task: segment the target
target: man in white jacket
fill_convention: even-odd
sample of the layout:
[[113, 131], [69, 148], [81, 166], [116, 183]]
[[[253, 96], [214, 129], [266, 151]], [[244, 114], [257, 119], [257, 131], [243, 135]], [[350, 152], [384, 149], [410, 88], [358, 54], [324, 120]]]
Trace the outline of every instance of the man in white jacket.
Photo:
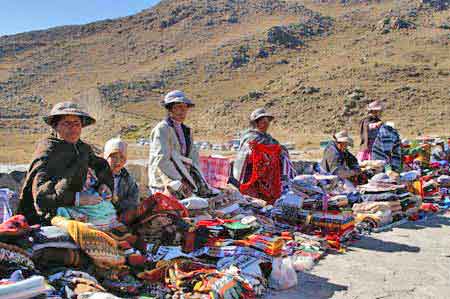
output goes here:
[[189, 109], [195, 106], [193, 102], [181, 91], [176, 90], [168, 93], [163, 100], [162, 104], [168, 113], [167, 118], [157, 124], [151, 133], [150, 138], [149, 171], [148, 169], [149, 181], [149, 186], [152, 191], [163, 191], [168, 190], [180, 199], [188, 197], [194, 193], [201, 197], [208, 197], [212, 195], [212, 191], [201, 173], [199, 162], [199, 155], [197, 150], [193, 144], [193, 139], [191, 129], [184, 124]]

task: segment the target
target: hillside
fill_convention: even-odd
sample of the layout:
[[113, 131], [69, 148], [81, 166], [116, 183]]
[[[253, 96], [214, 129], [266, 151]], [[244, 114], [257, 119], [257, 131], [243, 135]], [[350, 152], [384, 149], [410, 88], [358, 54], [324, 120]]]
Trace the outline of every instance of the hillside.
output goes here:
[[271, 131], [275, 136], [304, 145], [318, 140], [338, 129], [347, 128], [357, 131], [357, 124], [370, 100], [382, 99], [388, 106], [384, 119], [395, 121], [403, 135], [410, 136], [421, 134], [449, 134], [450, 83], [450, 10], [447, 0], [406, 0], [384, 1], [354, 0], [326, 1], [236, 0], [166, 1], [130, 17], [102, 21], [80, 26], [69, 26], [0, 37], [0, 161], [23, 160], [32, 150], [34, 141], [48, 130], [39, 119], [55, 101], [74, 99], [86, 105], [99, 120], [99, 124], [88, 130], [87, 139], [98, 144], [120, 132], [130, 138], [147, 136], [151, 128], [165, 113], [158, 104], [164, 93], [175, 88], [184, 90], [198, 103], [189, 120], [198, 139], [224, 140], [246, 127], [248, 113], [256, 107], [265, 106], [271, 109], [278, 118]]

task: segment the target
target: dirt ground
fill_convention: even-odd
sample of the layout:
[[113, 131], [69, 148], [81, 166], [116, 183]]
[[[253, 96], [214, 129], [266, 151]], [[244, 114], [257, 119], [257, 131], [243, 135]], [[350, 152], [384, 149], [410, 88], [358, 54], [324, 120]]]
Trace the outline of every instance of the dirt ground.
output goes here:
[[422, 221], [406, 224], [387, 232], [370, 235], [355, 243], [347, 253], [335, 255], [330, 254], [317, 264], [310, 273], [299, 273], [299, 285], [294, 289], [281, 292], [275, 292], [267, 297], [271, 299], [286, 299], [290, 298], [303, 299], [309, 298], [320, 299], [334, 298], [339, 299], [372, 299], [397, 298], [401, 299], [450, 298], [450, 213], [443, 215], [438, 215]]

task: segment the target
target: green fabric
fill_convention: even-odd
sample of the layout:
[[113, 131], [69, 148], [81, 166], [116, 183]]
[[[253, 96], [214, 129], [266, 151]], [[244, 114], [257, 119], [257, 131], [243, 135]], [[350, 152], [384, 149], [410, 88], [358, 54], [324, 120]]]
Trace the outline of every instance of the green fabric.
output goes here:
[[231, 230], [237, 230], [250, 229], [251, 227], [251, 226], [244, 224], [240, 222], [234, 222], [232, 223], [228, 223], [224, 224], [224, 227]]
[[116, 210], [111, 202], [106, 200], [104, 200], [98, 204], [94, 205], [83, 206], [77, 207], [62, 207], [57, 209], [57, 215], [68, 219], [72, 219], [77, 220], [81, 216], [86, 216], [86, 222], [91, 223], [96, 226], [107, 226], [116, 222], [117, 222]]

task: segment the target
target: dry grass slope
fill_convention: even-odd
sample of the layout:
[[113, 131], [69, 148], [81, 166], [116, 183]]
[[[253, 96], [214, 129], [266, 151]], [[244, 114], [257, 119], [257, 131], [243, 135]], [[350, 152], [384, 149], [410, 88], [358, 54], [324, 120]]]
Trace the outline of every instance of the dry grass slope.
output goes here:
[[384, 100], [388, 107], [385, 118], [396, 122], [403, 136], [414, 136], [418, 134], [449, 134], [450, 88], [448, 84], [450, 73], [450, 11], [443, 1], [416, 0], [350, 1], [215, 0], [201, 1], [185, 0], [181, 1], [162, 1], [156, 6], [133, 16], [78, 26], [68, 26], [0, 38], [0, 131], [1, 161], [24, 160], [32, 150], [32, 143], [47, 130], [39, 119], [57, 101], [74, 99], [86, 105], [99, 119], [99, 123], [85, 134], [87, 139], [98, 144], [115, 135], [122, 134], [131, 139], [148, 135], [151, 128], [164, 114], [158, 103], [165, 92], [176, 88], [185, 90], [198, 104], [189, 121], [194, 128], [198, 139], [223, 140], [246, 127], [248, 113], [257, 106], [269, 107], [277, 117], [272, 133], [281, 139], [294, 141], [301, 146], [311, 146], [337, 129], [348, 128], [356, 133], [359, 119], [364, 115], [366, 103], [374, 99]]

